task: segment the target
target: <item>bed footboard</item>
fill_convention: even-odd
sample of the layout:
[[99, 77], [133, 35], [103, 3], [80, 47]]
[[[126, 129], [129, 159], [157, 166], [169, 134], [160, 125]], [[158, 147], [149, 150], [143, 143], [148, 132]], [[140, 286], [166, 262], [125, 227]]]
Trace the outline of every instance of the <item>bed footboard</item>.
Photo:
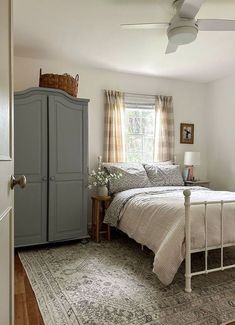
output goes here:
[[[192, 291], [191, 282], [192, 277], [197, 275], [206, 274], [235, 267], [235, 264], [226, 266], [223, 265], [224, 259], [224, 247], [235, 246], [235, 243], [229, 244], [224, 245], [224, 230], [223, 232], [224, 224], [224, 216], [223, 212], [225, 204], [235, 203], [235, 200], [219, 201], [211, 201], [195, 202], [191, 202], [190, 197], [192, 192], [188, 189], [183, 192], [185, 200], [185, 242], [186, 246], [185, 265], [185, 291], [189, 293]], [[204, 205], [205, 212], [204, 214], [205, 236], [205, 248], [201, 250], [191, 250], [191, 222], [190, 213], [191, 207], [196, 205]], [[207, 206], [212, 204], [220, 204], [221, 229], [220, 236], [220, 245], [216, 247], [208, 247], [208, 243], [207, 220]], [[198, 272], [191, 272], [191, 254], [196, 252], [205, 251], [205, 270]], [[220, 267], [212, 269], [208, 269], [208, 251], [217, 248], [221, 248], [221, 263]]]

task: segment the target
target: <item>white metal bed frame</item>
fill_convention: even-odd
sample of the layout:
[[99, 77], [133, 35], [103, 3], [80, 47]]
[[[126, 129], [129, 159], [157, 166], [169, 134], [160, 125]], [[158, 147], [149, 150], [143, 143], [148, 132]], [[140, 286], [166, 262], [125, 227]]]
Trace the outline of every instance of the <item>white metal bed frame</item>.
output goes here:
[[[224, 259], [224, 253], [223, 251], [224, 247], [235, 246], [235, 243], [228, 244], [224, 244], [223, 232], [224, 226], [224, 216], [223, 214], [224, 204], [235, 203], [235, 200], [208, 201], [196, 202], [190, 202], [191, 191], [187, 189], [188, 190], [184, 190], [185, 206], [185, 236], [186, 244], [185, 267], [185, 291], [189, 293], [192, 292], [191, 284], [191, 280], [193, 276], [211, 273], [211, 272], [222, 271], [227, 270], [225, 269], [235, 268], [235, 264], [226, 266], [223, 265]], [[204, 205], [205, 209], [204, 219], [205, 225], [205, 249], [197, 249], [191, 250], [191, 223], [190, 210], [191, 206], [195, 206], [198, 205]], [[221, 208], [220, 207], [221, 227], [221, 233], [220, 237], [221, 245], [214, 247], [208, 247], [207, 235], [207, 206], [213, 204], [220, 204]], [[191, 253], [201, 252], [205, 250], [205, 270], [197, 272], [191, 272]], [[208, 250], [218, 249], [216, 248], [221, 248], [221, 266], [213, 269], [208, 269]]]

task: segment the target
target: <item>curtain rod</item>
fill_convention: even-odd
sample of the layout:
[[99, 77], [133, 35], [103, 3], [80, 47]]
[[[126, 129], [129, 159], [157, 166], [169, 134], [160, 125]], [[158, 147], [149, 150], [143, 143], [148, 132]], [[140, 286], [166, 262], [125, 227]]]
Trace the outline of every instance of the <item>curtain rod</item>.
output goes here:
[[161, 95], [157, 94], [153, 95], [146, 94], [142, 94], [129, 92], [124, 92], [124, 94], [131, 95], [139, 96], [137, 95], [141, 96], [154, 97], [159, 96], [163, 96], [172, 97], [172, 95]]
[[137, 95], [142, 96], [152, 97], [161, 96], [165, 96], [172, 97], [172, 95], [164, 95], [154, 94], [156, 95], [143, 94], [137, 93], [127, 92], [119, 91], [121, 92], [128, 95], [132, 95], [139, 96]]
[[124, 94], [131, 95], [139, 96], [137, 95], [142, 96], [154, 97], [159, 95], [154, 95], [144, 94], [134, 93], [128, 92], [124, 92]]

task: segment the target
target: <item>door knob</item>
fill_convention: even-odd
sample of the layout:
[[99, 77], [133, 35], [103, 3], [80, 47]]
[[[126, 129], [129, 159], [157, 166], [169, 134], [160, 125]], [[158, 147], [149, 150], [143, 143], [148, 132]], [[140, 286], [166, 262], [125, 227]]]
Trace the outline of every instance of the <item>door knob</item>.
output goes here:
[[25, 188], [27, 181], [25, 176], [23, 175], [21, 175], [17, 180], [12, 174], [10, 181], [10, 185], [11, 189], [13, 189], [15, 185], [19, 185], [21, 188]]

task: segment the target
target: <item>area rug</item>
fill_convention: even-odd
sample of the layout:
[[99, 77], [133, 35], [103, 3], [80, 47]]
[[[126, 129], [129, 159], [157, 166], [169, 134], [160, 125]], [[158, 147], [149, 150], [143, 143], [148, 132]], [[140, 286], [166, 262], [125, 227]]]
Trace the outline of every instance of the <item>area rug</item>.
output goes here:
[[[193, 278], [193, 291], [190, 295], [184, 292], [184, 270], [182, 265], [173, 282], [170, 286], [166, 287], [160, 283], [156, 276], [152, 271], [153, 255], [142, 251], [139, 245], [127, 238], [120, 238], [110, 242], [106, 241], [99, 244], [91, 242], [85, 245], [79, 243], [47, 248], [27, 250], [19, 253], [20, 258], [26, 271], [35, 294], [44, 320], [46, 325], [140, 325], [144, 324], [159, 325], [184, 325], [188, 324], [203, 325], [219, 325], [235, 318], [235, 273], [234, 269]], [[198, 254], [193, 258], [196, 268], [202, 266], [204, 259], [202, 254]], [[229, 249], [226, 253], [226, 263], [235, 258], [235, 250]], [[217, 251], [211, 257], [212, 261], [220, 258]]]

